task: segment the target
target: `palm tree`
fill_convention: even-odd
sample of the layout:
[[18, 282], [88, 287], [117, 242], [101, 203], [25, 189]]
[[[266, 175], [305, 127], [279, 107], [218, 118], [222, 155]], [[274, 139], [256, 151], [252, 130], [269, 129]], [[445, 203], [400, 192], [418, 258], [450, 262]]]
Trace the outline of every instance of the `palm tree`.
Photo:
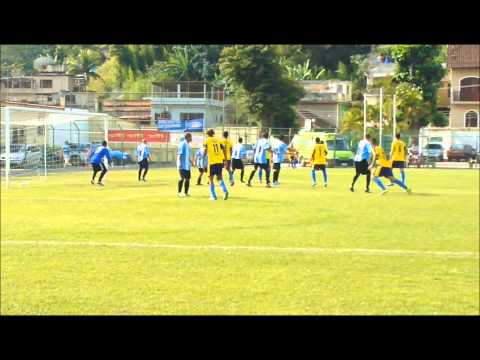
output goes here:
[[85, 74], [87, 81], [91, 78], [100, 78], [96, 71], [97, 66], [101, 64], [101, 55], [95, 51], [91, 49], [81, 49], [76, 57], [68, 57], [66, 63], [67, 69], [70, 73], [81, 74]]
[[215, 65], [210, 63], [207, 58], [207, 53], [197, 46], [183, 46], [181, 47], [173, 47], [172, 50], [167, 52], [167, 57], [165, 62], [163, 65], [163, 70], [171, 77], [180, 81], [209, 81], [214, 79], [216, 71], [217, 70]]

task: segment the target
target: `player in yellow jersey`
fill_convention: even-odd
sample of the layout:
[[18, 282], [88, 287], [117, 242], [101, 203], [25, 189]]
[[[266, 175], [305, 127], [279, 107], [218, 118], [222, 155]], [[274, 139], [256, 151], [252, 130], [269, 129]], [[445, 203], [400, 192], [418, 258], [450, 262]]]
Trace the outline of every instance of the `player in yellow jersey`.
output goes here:
[[[405, 179], [406, 177], [404, 169], [406, 166], [407, 149], [406, 145], [400, 138], [400, 133], [396, 133], [396, 140], [393, 141], [391, 147], [390, 157], [393, 161], [392, 165], [392, 169], [395, 168], [400, 168], [401, 182], [406, 183]], [[393, 187], [393, 183], [389, 185]]]
[[232, 186], [234, 185], [233, 174], [231, 167], [232, 149], [233, 146], [230, 140], [228, 139], [229, 135], [228, 131], [224, 131], [223, 134], [223, 139], [220, 140], [220, 143], [224, 146], [225, 152], [225, 169], [228, 171], [230, 184]]
[[327, 188], [328, 183], [328, 179], [326, 171], [326, 167], [327, 161], [326, 157], [328, 153], [327, 148], [323, 141], [322, 142], [318, 136], [315, 140], [316, 143], [311, 157], [312, 169], [311, 175], [312, 179], [312, 186], [315, 187], [317, 186], [316, 171], [321, 170], [323, 175], [324, 188]]
[[207, 130], [207, 137], [204, 143], [205, 150], [207, 154], [208, 158], [209, 174], [208, 172], [210, 186], [211, 196], [210, 200], [217, 200], [213, 178], [216, 176], [221, 188], [224, 193], [223, 199], [227, 200], [229, 195], [228, 191], [222, 177], [222, 170], [225, 164], [225, 160], [226, 156], [225, 152], [225, 148], [217, 137], [214, 137], [215, 133], [213, 129]]
[[392, 169], [392, 161], [388, 160], [382, 147], [377, 144], [377, 140], [374, 138], [372, 141], [375, 156], [371, 166], [368, 168], [373, 169], [373, 180], [382, 190], [381, 194], [384, 195], [388, 191], [383, 184], [380, 179], [382, 176], [387, 178], [394, 184], [396, 184], [406, 191], [407, 193], [411, 193], [411, 189], [406, 186], [403, 182], [397, 179], [393, 176]]

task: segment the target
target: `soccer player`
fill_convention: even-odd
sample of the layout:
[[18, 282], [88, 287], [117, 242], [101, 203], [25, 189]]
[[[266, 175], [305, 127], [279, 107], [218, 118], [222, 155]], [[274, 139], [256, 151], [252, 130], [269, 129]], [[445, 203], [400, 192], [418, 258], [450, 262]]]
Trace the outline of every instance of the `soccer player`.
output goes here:
[[62, 148], [64, 160], [64, 167], [71, 165], [70, 162], [70, 158], [71, 148], [67, 140], [65, 142]]
[[[149, 166], [150, 154], [150, 149], [147, 143], [146, 139], [142, 139], [142, 143], [140, 143], [137, 147], [137, 161], [139, 166], [138, 177], [138, 181], [142, 181], [140, 180], [146, 181], [145, 177], [148, 171]], [[142, 171], [142, 169], [144, 170], [143, 175], [144, 176], [141, 175]]]
[[[267, 151], [266, 156], [267, 162], [267, 166], [270, 170], [270, 151]], [[259, 183], [262, 183], [262, 178], [263, 172], [261, 167], [258, 172], [258, 175]]]
[[112, 158], [109, 150], [107, 147], [107, 141], [104, 140], [101, 146], [98, 146], [94, 151], [91, 157], [90, 162], [92, 165], [93, 171], [93, 175], [91, 180], [91, 184], [94, 185], [95, 181], [96, 174], [101, 171], [98, 181], [97, 185], [104, 186], [102, 180], [108, 170], [103, 161], [105, 157], [108, 161], [109, 166], [111, 166]]
[[206, 174], [207, 172], [208, 158], [207, 156], [204, 148], [199, 148], [196, 153], [195, 156], [195, 165], [198, 169], [200, 173], [196, 185], [202, 185], [201, 183], [201, 179], [204, 173]]
[[370, 194], [369, 184], [370, 186], [371, 173], [369, 169], [373, 152], [370, 142], [370, 135], [366, 134], [364, 139], [359, 142], [356, 154], [354, 158], [356, 173], [353, 179], [350, 191], [354, 192], [354, 185], [356, 181], [360, 175], [366, 175], [366, 188], [365, 192]]
[[397, 179], [393, 176], [392, 167], [392, 160], [387, 160], [385, 153], [382, 147], [378, 145], [375, 137], [372, 141], [375, 156], [371, 165], [370, 168], [375, 168], [373, 175], [373, 181], [379, 186], [382, 191], [382, 195], [388, 192], [388, 191], [383, 184], [380, 179], [381, 176], [388, 178], [392, 184], [396, 184], [406, 191], [407, 193], [411, 193], [411, 189], [406, 186], [404, 182]]
[[237, 169], [241, 170], [240, 176], [242, 184], [243, 182], [244, 184], [244, 165], [242, 159], [245, 158], [246, 154], [245, 148], [243, 144], [243, 140], [242, 137], [239, 137], [238, 142], [233, 148], [232, 153], [232, 180], [235, 170]]
[[274, 186], [278, 186], [280, 184], [278, 180], [279, 179], [279, 175], [281, 168], [281, 164], [284, 160], [285, 159], [285, 155], [288, 149], [288, 145], [284, 142], [284, 135], [281, 135], [277, 138], [279, 139], [279, 143], [274, 146], [272, 150], [273, 154], [272, 158], [273, 164], [274, 173], [273, 174], [273, 184]]
[[[405, 143], [400, 139], [400, 133], [396, 133], [396, 140], [393, 141], [391, 147], [390, 157], [392, 161], [392, 168], [400, 168], [401, 181], [406, 184], [406, 177], [404, 169], [406, 165], [407, 148]], [[393, 186], [392, 182], [389, 186]]]
[[225, 169], [228, 171], [230, 184], [232, 187], [234, 184], [233, 177], [233, 173], [231, 169], [232, 148], [232, 144], [230, 140], [228, 139], [229, 135], [228, 131], [224, 131], [223, 134], [223, 138], [220, 143], [223, 145], [225, 153]]
[[312, 178], [312, 186], [315, 187], [317, 186], [316, 171], [321, 170], [323, 175], [324, 188], [327, 188], [328, 183], [328, 179], [326, 171], [326, 165], [327, 161], [326, 157], [328, 153], [327, 148], [323, 141], [322, 142], [318, 136], [315, 140], [316, 143], [313, 150], [311, 158], [312, 166], [312, 170], [311, 174]]
[[216, 134], [212, 128], [207, 131], [207, 138], [204, 144], [208, 158], [209, 164], [209, 175], [210, 187], [211, 195], [210, 200], [218, 200], [215, 191], [215, 187], [213, 179], [215, 175], [224, 194], [223, 200], [228, 200], [229, 193], [225, 184], [223, 180], [222, 173], [223, 168], [226, 164], [225, 160], [226, 158], [225, 149], [218, 138], [214, 136]]
[[[179, 171], [180, 176], [180, 180], [178, 182], [178, 188], [177, 197], [181, 197], [190, 196], [188, 192], [190, 183], [191, 174], [190, 169], [193, 164], [190, 155], [190, 148], [189, 144], [192, 140], [192, 135], [189, 133], [187, 133], [182, 141], [179, 143], [177, 153], [177, 167]], [[182, 188], [184, 184], [184, 194], [182, 194]]]
[[265, 171], [266, 175], [266, 180], [267, 184], [266, 187], [271, 187], [270, 182], [270, 171], [269, 164], [267, 158], [267, 152], [270, 151], [270, 145], [268, 141], [268, 133], [263, 133], [261, 138], [257, 140], [255, 148], [254, 159], [254, 168], [251, 173], [248, 181], [247, 186], [251, 187], [251, 182], [254, 176], [257, 169], [261, 168]]

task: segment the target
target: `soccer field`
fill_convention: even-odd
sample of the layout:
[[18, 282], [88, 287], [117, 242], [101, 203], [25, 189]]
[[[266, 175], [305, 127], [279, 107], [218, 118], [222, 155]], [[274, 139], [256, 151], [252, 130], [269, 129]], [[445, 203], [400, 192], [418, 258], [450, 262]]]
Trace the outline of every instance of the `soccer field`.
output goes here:
[[309, 170], [284, 168], [281, 173], [281, 187], [268, 189], [254, 180], [252, 189], [238, 182], [230, 190], [231, 196], [228, 201], [209, 201], [209, 186], [191, 186], [191, 198], [176, 198], [177, 172], [173, 169], [150, 169], [147, 183], [136, 182], [136, 171], [114, 170], [105, 175], [105, 188], [90, 185], [90, 172], [51, 175], [46, 182], [42, 177], [15, 179], [7, 192], [2, 182], [1, 211], [1, 314], [186, 314], [312, 314], [479, 314], [479, 171], [469, 170], [407, 169], [407, 182], [414, 190], [410, 196], [395, 185], [386, 196], [380, 196], [378, 187], [372, 183], [373, 194], [364, 194], [365, 176], [357, 181], [355, 194], [348, 190], [353, 174], [353, 169], [329, 169], [329, 189], [322, 189], [320, 172], [318, 188], [311, 188]]

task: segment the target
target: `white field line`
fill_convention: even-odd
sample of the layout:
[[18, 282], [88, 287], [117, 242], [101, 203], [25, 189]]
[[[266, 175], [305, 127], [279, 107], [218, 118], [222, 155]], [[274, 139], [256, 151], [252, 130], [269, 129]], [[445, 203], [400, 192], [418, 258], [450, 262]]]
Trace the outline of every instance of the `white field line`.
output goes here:
[[313, 254], [318, 253], [339, 253], [386, 256], [429, 256], [470, 258], [468, 257], [478, 258], [479, 254], [474, 252], [430, 251], [408, 250], [373, 249], [355, 248], [318, 248], [312, 247], [308, 248], [296, 247], [249, 246], [223, 245], [190, 245], [168, 244], [142, 243], [128, 243], [86, 242], [52, 241], [51, 240], [39, 241], [21, 240], [17, 241], [7, 240], [0, 242], [1, 245], [24, 245], [47, 246], [97, 247], [136, 248], [180, 249], [181, 250], [203, 250], [244, 251], [260, 251]]
[[9, 201], [23, 200], [30, 201], [63, 201], [86, 202], [103, 202], [118, 201], [122, 201], [134, 199], [152, 197], [152, 194], [147, 194], [145, 195], [141, 195], [126, 197], [116, 197], [111, 199], [105, 198], [96, 198], [95, 200], [89, 199], [76, 198], [48, 197], [12, 197], [2, 196], [2, 200]]

